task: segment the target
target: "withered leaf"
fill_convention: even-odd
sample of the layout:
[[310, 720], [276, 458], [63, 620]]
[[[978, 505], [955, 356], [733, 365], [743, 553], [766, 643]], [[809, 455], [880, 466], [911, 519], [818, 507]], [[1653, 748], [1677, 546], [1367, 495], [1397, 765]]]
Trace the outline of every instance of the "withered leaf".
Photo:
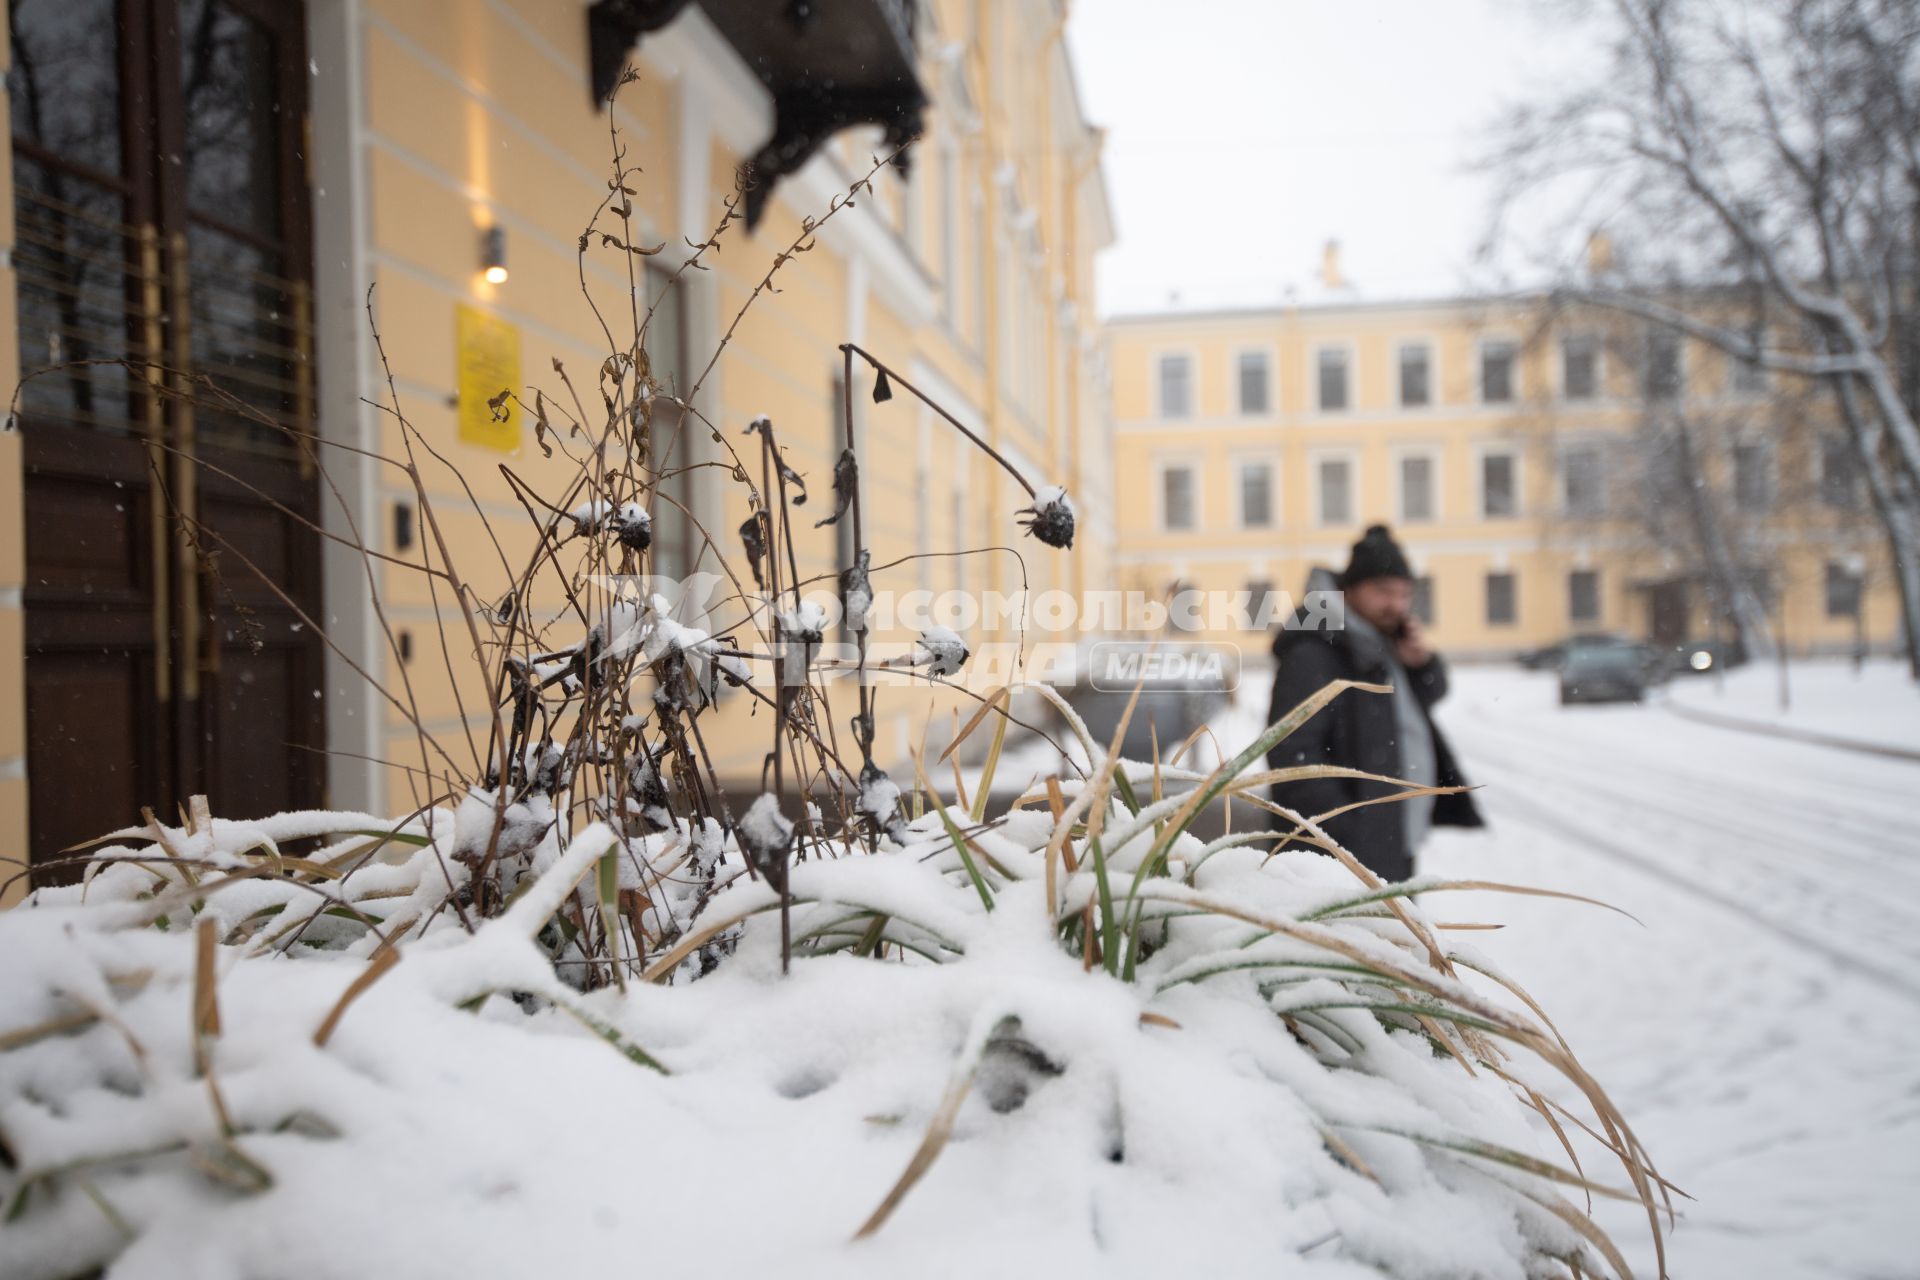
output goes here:
[[835, 498], [835, 510], [814, 524], [816, 528], [836, 524], [847, 510], [855, 495], [858, 481], [858, 466], [856, 457], [852, 449], [844, 449], [835, 464], [833, 486]]
[[536, 442], [541, 449], [545, 457], [552, 458], [553, 450], [545, 438], [551, 429], [544, 404], [543, 394], [536, 389], [535, 419], [534, 430]]
[[765, 581], [762, 562], [767, 551], [762, 512], [754, 512], [739, 528], [739, 533], [750, 563], [753, 576], [757, 587], [764, 591]]

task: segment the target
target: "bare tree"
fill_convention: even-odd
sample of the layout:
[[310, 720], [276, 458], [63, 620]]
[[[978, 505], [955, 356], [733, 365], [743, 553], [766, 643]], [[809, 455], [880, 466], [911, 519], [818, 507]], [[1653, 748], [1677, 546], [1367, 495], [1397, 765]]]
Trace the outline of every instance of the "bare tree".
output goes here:
[[[1606, 0], [1579, 9], [1601, 36], [1605, 50], [1592, 84], [1516, 111], [1503, 130], [1501, 160], [1507, 180], [1506, 207], [1544, 196], [1563, 218], [1617, 227], [1645, 249], [1637, 276], [1616, 269], [1564, 284], [1564, 300], [1609, 308], [1690, 336], [1766, 370], [1817, 381], [1848, 428], [1895, 568], [1912, 671], [1920, 679], [1920, 309], [1915, 300], [1920, 224], [1920, 4], [1906, 0]], [[1736, 293], [1749, 297], [1744, 308], [1724, 305]]]

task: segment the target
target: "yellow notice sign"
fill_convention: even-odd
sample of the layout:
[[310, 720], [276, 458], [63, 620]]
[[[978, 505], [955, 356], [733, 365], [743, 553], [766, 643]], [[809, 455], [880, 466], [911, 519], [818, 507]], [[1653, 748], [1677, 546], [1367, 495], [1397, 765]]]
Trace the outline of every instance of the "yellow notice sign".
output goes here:
[[506, 390], [519, 394], [521, 375], [520, 332], [517, 327], [496, 316], [464, 304], [456, 304], [456, 347], [459, 438], [464, 442], [512, 453], [521, 443], [520, 413], [517, 405], [501, 396]]

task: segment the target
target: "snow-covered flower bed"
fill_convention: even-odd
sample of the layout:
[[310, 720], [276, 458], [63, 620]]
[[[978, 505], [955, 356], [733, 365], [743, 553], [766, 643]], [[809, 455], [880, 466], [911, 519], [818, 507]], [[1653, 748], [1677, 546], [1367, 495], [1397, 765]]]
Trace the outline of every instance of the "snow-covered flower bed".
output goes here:
[[[490, 856], [517, 868], [487, 919], [461, 894], [496, 809], [485, 795], [395, 824], [355, 814], [308, 813], [123, 832], [98, 849], [86, 884], [44, 891], [0, 919], [1, 1270], [10, 1276], [327, 1276], [571, 1276], [621, 1271], [842, 1276], [1252, 1274], [1433, 1277], [1609, 1274], [1625, 1267], [1581, 1210], [1587, 1191], [1654, 1200], [1653, 1174], [1624, 1124], [1525, 997], [1426, 913], [1446, 885], [1382, 886], [1339, 852], [1298, 845], [1271, 857], [1244, 832], [1205, 844], [1185, 829], [1206, 796], [1237, 792], [1235, 761], [1208, 776], [1105, 761], [1092, 776], [984, 822], [960, 806], [922, 811], [874, 849], [816, 842], [785, 870], [787, 898], [712, 826], [625, 837], [595, 822], [560, 844], [551, 812], [508, 813]], [[1553, 1134], [1580, 1101], [1625, 1170], [1563, 1169]], [[610, 970], [580, 945], [595, 927], [632, 917], [673, 944]]]

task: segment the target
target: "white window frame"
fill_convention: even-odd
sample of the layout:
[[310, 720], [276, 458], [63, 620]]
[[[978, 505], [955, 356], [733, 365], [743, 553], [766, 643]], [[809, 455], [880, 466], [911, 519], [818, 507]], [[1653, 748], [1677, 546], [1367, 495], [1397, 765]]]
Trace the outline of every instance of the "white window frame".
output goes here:
[[[1236, 347], [1233, 351], [1229, 371], [1228, 403], [1233, 406], [1233, 415], [1238, 418], [1260, 420], [1277, 417], [1279, 412], [1278, 387], [1278, 351], [1272, 347], [1261, 345]], [[1240, 389], [1240, 369], [1242, 358], [1259, 355], [1266, 364], [1267, 406], [1264, 411], [1248, 412], [1241, 404]]]
[[[1311, 398], [1308, 411], [1314, 416], [1335, 420], [1348, 418], [1354, 415], [1357, 409], [1359, 380], [1358, 372], [1357, 345], [1351, 341], [1330, 341], [1311, 344], [1309, 352], [1310, 385]], [[1346, 401], [1344, 407], [1330, 410], [1322, 407], [1321, 392], [1321, 357], [1324, 352], [1337, 352], [1344, 354], [1346, 362]]]
[[[1605, 345], [1598, 334], [1583, 329], [1560, 334], [1557, 341], [1557, 358], [1554, 363], [1556, 380], [1556, 399], [1562, 404], [1597, 404], [1604, 400], [1607, 375]], [[1571, 342], [1586, 342], [1592, 345], [1594, 368], [1594, 383], [1592, 396], [1581, 400], [1572, 400], [1567, 393], [1567, 345]]]
[[[1520, 444], [1507, 442], [1489, 443], [1478, 444], [1474, 449], [1473, 474], [1475, 497], [1474, 512], [1477, 520], [1516, 520], [1525, 517], [1527, 510], [1525, 479], [1525, 454]], [[1501, 456], [1510, 459], [1513, 478], [1513, 512], [1508, 515], [1491, 515], [1487, 512], [1486, 493], [1486, 459], [1491, 456]]]
[[[1234, 497], [1237, 528], [1242, 530], [1259, 531], [1279, 529], [1282, 522], [1281, 510], [1280, 459], [1273, 454], [1242, 454], [1233, 459]], [[1249, 524], [1245, 508], [1244, 471], [1253, 466], [1263, 467], [1269, 472], [1268, 521], [1263, 524]]]
[[[1151, 356], [1151, 372], [1154, 421], [1170, 423], [1191, 423], [1200, 417], [1200, 361], [1197, 353], [1191, 346], [1157, 347]], [[1188, 397], [1187, 414], [1176, 417], [1164, 413], [1163, 385], [1163, 362], [1169, 358], [1179, 358], [1186, 360]]]
[[[1443, 449], [1434, 445], [1408, 445], [1395, 447], [1392, 451], [1393, 469], [1394, 508], [1398, 522], [1405, 524], [1433, 525], [1443, 521]], [[1425, 459], [1429, 465], [1430, 490], [1429, 515], [1423, 519], [1415, 521], [1408, 515], [1403, 464], [1407, 459]]]
[[[1331, 448], [1312, 450], [1309, 455], [1309, 482], [1314, 527], [1319, 528], [1344, 528], [1360, 522], [1361, 491], [1360, 451], [1356, 449]], [[1346, 517], [1339, 520], [1327, 520], [1323, 501], [1324, 495], [1321, 477], [1322, 464], [1330, 461], [1346, 462], [1348, 470], [1348, 493], [1350, 510]]]
[[[1205, 475], [1204, 460], [1196, 455], [1172, 455], [1156, 458], [1153, 465], [1153, 496], [1156, 533], [1170, 535], [1198, 534], [1204, 527], [1204, 491]], [[1172, 528], [1167, 519], [1166, 488], [1165, 480], [1167, 473], [1174, 470], [1186, 470], [1192, 477], [1193, 522], [1183, 528]]]
[[[1442, 406], [1441, 386], [1438, 352], [1441, 346], [1432, 336], [1422, 335], [1401, 340], [1394, 343], [1393, 380], [1393, 404], [1398, 411], [1409, 413], [1425, 413], [1434, 411]], [[1428, 398], [1424, 405], [1409, 405], [1404, 402], [1401, 377], [1404, 355], [1408, 349], [1424, 349], [1427, 357]]]
[[[1480, 405], [1508, 407], [1520, 405], [1523, 398], [1521, 385], [1522, 379], [1521, 360], [1523, 345], [1516, 337], [1497, 331], [1479, 335], [1476, 339], [1474, 373], [1476, 400]], [[1485, 377], [1485, 364], [1487, 352], [1490, 347], [1503, 347], [1508, 349], [1511, 359], [1509, 397], [1502, 401], [1489, 401], [1486, 396]]]

